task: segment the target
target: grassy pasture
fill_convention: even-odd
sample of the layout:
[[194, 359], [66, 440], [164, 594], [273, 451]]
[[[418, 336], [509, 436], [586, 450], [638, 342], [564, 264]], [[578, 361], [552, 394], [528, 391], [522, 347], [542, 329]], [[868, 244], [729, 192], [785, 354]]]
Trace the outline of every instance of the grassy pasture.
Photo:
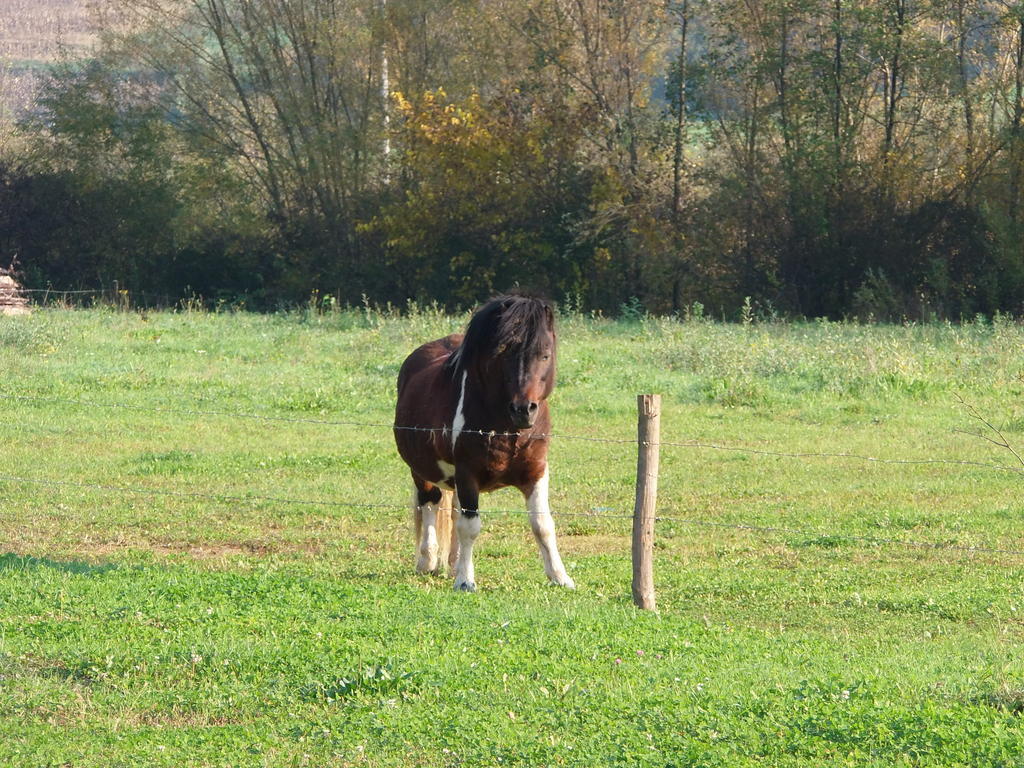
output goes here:
[[[515, 493], [487, 496], [477, 567], [478, 594], [454, 594], [447, 580], [415, 575], [407, 512], [408, 483], [386, 428], [245, 419], [200, 411], [388, 424], [396, 369], [413, 345], [458, 328], [464, 320], [422, 311], [403, 318], [363, 312], [273, 315], [44, 310], [26, 318], [0, 318], [0, 476], [204, 494], [380, 504], [381, 509], [124, 493], [92, 487], [36, 484], [0, 477], [0, 766], [626, 766], [1024, 766], [1024, 659], [1024, 556], [952, 547], [1024, 550], [1022, 476], [969, 466], [875, 464], [843, 459], [796, 459], [703, 448], [663, 448], [660, 515], [655, 562], [660, 614], [637, 613], [629, 602], [628, 520], [636, 449], [627, 444], [558, 439], [552, 445], [552, 501], [575, 593], [548, 588]], [[618, 322], [568, 316], [561, 324], [560, 382], [552, 402], [557, 433], [631, 440], [637, 392], [663, 393], [662, 438], [786, 452], [844, 452], [881, 457], [1015, 463], [1009, 451], [956, 431], [982, 428], [956, 403], [959, 394], [1018, 446], [1024, 445], [1024, 328], [1008, 322], [900, 327], [821, 323], [732, 326], [701, 322]], [[905, 546], [879, 540], [928, 542], [944, 548]]]

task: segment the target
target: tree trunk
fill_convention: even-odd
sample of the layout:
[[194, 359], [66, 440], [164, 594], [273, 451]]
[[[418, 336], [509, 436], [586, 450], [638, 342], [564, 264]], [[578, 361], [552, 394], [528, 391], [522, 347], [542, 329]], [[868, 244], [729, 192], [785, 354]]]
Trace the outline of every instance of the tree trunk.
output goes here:
[[1024, 120], [1024, 16], [1018, 21], [1016, 45], [1014, 55], [1014, 102], [1010, 130], [1010, 160], [1011, 164], [1008, 209], [1013, 234], [1018, 232], [1020, 214], [1022, 170], [1022, 162], [1021, 143]]
[[685, 152], [687, 137], [686, 87], [687, 65], [686, 61], [689, 20], [689, 0], [684, 0], [678, 10], [680, 38], [677, 60], [678, 84], [675, 96], [677, 113], [675, 127], [673, 169], [673, 190], [672, 209], [676, 232], [680, 231], [683, 208], [683, 184]]
[[890, 162], [895, 142], [895, 131], [899, 103], [902, 92], [902, 62], [903, 42], [906, 20], [906, 0], [893, 0], [893, 32], [895, 36], [895, 45], [886, 69], [885, 96], [885, 133], [883, 151], [884, 160], [887, 168]]
[[[967, 57], [967, 40], [969, 31], [967, 21], [966, 0], [959, 0], [957, 7], [957, 34], [958, 38], [957, 51], [958, 70], [965, 127], [965, 148], [964, 169], [967, 179], [973, 179], [975, 172], [975, 134], [974, 105], [971, 95], [968, 68], [969, 64]], [[974, 183], [966, 183], [966, 203], [971, 206], [973, 197]]]

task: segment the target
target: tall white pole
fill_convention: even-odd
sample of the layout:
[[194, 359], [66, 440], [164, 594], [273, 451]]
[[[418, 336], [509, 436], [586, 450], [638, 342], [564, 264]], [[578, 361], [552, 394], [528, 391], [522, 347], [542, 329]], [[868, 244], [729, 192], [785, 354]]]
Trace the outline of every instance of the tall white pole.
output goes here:
[[[389, 172], [387, 166], [390, 161], [391, 144], [390, 139], [390, 93], [389, 66], [386, 43], [386, 37], [382, 34], [381, 41], [381, 93], [383, 116], [384, 135], [383, 148], [385, 163], [385, 180], [389, 180]], [[386, 19], [387, 5], [387, 0], [380, 0], [382, 27]]]

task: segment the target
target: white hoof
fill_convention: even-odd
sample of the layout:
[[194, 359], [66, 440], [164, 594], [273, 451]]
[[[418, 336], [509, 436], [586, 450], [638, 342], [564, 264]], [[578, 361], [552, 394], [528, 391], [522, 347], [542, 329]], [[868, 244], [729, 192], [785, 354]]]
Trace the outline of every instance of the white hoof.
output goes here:
[[438, 554], [436, 549], [427, 552], [426, 554], [421, 553], [418, 558], [416, 568], [419, 573], [424, 574], [436, 574], [439, 566], [438, 559]]
[[572, 578], [566, 575], [560, 579], [551, 579], [550, 582], [551, 585], [563, 587], [567, 589], [574, 590], [576, 586]]
[[435, 558], [434, 562], [424, 559], [420, 559], [417, 563], [416, 569], [419, 574], [436, 574], [438, 571], [438, 566]]
[[471, 582], [457, 582], [454, 586], [455, 591], [470, 592], [476, 592], [476, 587], [475, 583]]

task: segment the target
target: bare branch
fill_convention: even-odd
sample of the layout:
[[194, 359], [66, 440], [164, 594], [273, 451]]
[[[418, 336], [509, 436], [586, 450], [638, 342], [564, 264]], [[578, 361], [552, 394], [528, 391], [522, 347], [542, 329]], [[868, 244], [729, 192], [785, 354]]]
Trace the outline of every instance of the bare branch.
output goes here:
[[[1001, 431], [982, 415], [973, 404], [967, 402], [959, 393], [955, 393], [958, 402], [965, 410], [969, 416], [979, 422], [997, 437], [994, 438], [990, 435], [962, 430], [954, 430], [954, 432], [965, 434], [985, 440], [1010, 452], [1023, 467], [1024, 465], [1024, 458], [1014, 449]], [[1019, 377], [1024, 376], [1022, 373]]]

